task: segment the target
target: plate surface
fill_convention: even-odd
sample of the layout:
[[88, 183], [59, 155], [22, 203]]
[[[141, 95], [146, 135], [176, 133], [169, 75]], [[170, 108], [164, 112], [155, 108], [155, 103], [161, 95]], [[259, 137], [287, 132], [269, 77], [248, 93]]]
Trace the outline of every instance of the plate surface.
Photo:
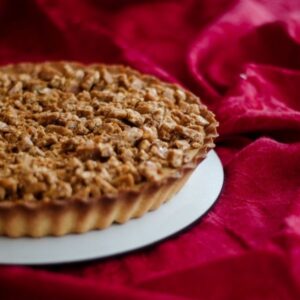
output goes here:
[[12, 239], [4, 237], [0, 237], [0, 264], [22, 264], [26, 265], [63, 263], [101, 258], [118, 254], [137, 249], [152, 244], [172, 235], [183, 229], [204, 215], [217, 199], [223, 185], [224, 177], [222, 165], [217, 155], [214, 151], [210, 151], [206, 159], [199, 165], [181, 191], [168, 202], [155, 211], [148, 213], [139, 219], [134, 219], [122, 225], [115, 224], [105, 230], [94, 231], [79, 235], [74, 234], [61, 237], [49, 237], [38, 239], [26, 238]]

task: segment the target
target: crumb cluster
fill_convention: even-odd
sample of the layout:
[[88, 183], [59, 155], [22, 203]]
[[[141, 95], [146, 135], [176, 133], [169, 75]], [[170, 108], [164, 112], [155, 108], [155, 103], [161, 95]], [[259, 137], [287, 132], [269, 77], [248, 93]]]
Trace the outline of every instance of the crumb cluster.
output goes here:
[[93, 65], [88, 66], [72, 63], [45, 63], [43, 64], [20, 64], [0, 68], [0, 200], [50, 201], [52, 199], [84, 199], [114, 194], [121, 190], [131, 189], [147, 181], [157, 181], [191, 161], [197, 151], [203, 147], [207, 128], [212, 125], [213, 115], [200, 103], [198, 98], [177, 86], [161, 82], [150, 76], [144, 76], [128, 68], [117, 66]]

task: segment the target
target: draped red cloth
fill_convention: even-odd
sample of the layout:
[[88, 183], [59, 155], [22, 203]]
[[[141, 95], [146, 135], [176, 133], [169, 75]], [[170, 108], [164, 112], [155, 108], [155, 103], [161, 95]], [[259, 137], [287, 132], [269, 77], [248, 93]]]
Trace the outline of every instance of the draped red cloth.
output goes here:
[[125, 63], [166, 80], [178, 82], [198, 95], [215, 112], [220, 123], [220, 135], [216, 149], [222, 160], [225, 172], [225, 185], [218, 202], [208, 214], [187, 231], [161, 243], [139, 251], [118, 257], [62, 266], [40, 267], [0, 266], [0, 299], [224, 299], [300, 299], [300, 4], [298, 0], [254, 1], [209, 0], [163, 1], [98, 1], [94, 0], [84, 1], [32, 0], [28, 1], [0, 1], [0, 63], [65, 59], [89, 62]]

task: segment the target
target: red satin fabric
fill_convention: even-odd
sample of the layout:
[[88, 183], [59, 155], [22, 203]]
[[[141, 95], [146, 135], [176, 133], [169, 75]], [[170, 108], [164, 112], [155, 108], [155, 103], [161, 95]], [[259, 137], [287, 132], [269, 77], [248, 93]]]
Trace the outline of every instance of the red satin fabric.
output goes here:
[[0, 299], [231, 299], [300, 299], [300, 4], [298, 0], [266, 1], [193, 0], [181, 1], [91, 1], [32, 0], [28, 1], [0, 1], [0, 63], [65, 59], [89, 62], [126, 63], [142, 71], [154, 74], [166, 80], [178, 82], [200, 96], [215, 112], [220, 122], [220, 136], [216, 147], [225, 168], [225, 185], [219, 200], [210, 212], [191, 229], [157, 245], [119, 257], [71, 265], [48, 267], [0, 267]]

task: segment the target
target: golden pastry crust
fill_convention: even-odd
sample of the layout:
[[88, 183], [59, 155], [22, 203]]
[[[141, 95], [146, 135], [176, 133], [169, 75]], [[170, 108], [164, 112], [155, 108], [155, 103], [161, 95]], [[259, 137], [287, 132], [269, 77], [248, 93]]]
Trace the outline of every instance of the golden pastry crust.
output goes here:
[[194, 169], [214, 145], [217, 124], [212, 113], [201, 103], [197, 97], [176, 85], [162, 82], [151, 76], [141, 74], [127, 67], [102, 65], [84, 65], [66, 62], [52, 62], [40, 64], [25, 64], [11, 65], [0, 68], [0, 234], [15, 237], [27, 235], [37, 237], [48, 235], [62, 235], [74, 232], [83, 232], [93, 229], [106, 227], [115, 222], [123, 223], [131, 218], [139, 217], [148, 211], [156, 208], [169, 199], [178, 191]]

